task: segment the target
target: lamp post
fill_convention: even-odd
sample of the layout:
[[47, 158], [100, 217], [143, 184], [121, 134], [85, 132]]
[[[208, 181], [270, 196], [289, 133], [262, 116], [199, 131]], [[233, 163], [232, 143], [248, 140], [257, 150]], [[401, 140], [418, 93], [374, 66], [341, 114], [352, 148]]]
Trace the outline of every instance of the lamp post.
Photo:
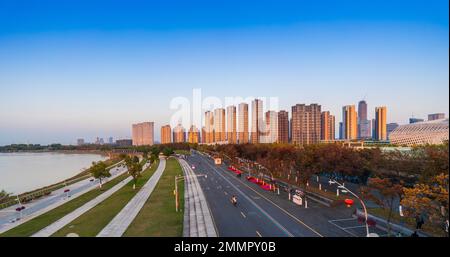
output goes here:
[[366, 207], [364, 203], [361, 198], [347, 188], [342, 184], [341, 184], [335, 180], [331, 180], [330, 178], [329, 183], [330, 185], [335, 184], [339, 185], [337, 190], [342, 189], [343, 194], [344, 193], [348, 192], [359, 200], [363, 208], [365, 217], [366, 235], [368, 237], [370, 236], [368, 224], [368, 215]]
[[207, 175], [205, 174], [201, 174], [199, 175], [181, 176], [176, 175], [175, 178], [175, 202], [176, 212], [180, 211], [179, 210], [178, 189], [178, 182], [184, 180], [185, 178], [192, 177], [200, 177], [205, 176], [203, 177], [207, 178]]

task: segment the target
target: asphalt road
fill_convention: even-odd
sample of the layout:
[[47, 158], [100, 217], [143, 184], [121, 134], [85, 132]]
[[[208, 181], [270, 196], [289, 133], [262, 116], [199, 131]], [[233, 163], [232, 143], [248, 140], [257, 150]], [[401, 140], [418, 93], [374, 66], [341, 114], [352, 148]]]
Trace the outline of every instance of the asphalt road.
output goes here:
[[[49, 196], [40, 198], [40, 199], [24, 204], [26, 207], [22, 212], [22, 216], [25, 217], [41, 210], [57, 202], [62, 201], [67, 201], [71, 199], [69, 196], [89, 189], [93, 185], [98, 185], [100, 180], [96, 179], [92, 182], [90, 181], [91, 177], [68, 186], [67, 187], [71, 191], [68, 193], [64, 193], [65, 188], [63, 188], [53, 191]], [[10, 207], [0, 210], [0, 228], [12, 222], [20, 217], [20, 213], [14, 210], [19, 206], [15, 205]], [[112, 177], [114, 177], [119, 174], [126, 172], [126, 167], [115, 167], [110, 170]]]
[[[240, 179], [233, 173], [229, 171], [225, 165], [214, 165], [213, 160], [195, 153], [187, 157], [188, 164], [195, 166], [194, 172], [198, 174], [207, 174], [207, 178], [201, 177], [199, 181], [210, 207], [219, 236], [259, 236], [264, 237], [273, 236], [290, 237], [355, 236], [330, 222], [331, 220], [351, 218], [351, 210], [344, 208], [332, 208], [326, 207], [312, 201], [308, 201], [308, 208], [296, 205], [281, 195], [263, 190], [258, 186], [247, 181], [244, 174]], [[236, 195], [238, 199], [237, 207], [232, 206], [230, 199], [232, 195]]]

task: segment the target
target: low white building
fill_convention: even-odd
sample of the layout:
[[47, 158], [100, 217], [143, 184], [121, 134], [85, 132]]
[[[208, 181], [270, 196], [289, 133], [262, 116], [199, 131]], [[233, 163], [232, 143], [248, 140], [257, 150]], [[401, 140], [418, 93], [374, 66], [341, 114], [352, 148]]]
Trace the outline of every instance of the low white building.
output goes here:
[[440, 144], [449, 139], [449, 119], [439, 119], [441, 120], [436, 120], [413, 123], [411, 124], [401, 125], [394, 130], [390, 134], [390, 140], [391, 144], [411, 146], [417, 145], [432, 144]]

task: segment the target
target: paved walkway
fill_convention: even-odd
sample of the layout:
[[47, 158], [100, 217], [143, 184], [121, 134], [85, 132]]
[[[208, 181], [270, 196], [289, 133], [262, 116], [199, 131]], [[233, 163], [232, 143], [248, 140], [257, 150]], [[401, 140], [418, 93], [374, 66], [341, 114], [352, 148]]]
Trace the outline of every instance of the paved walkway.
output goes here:
[[[0, 218], [0, 234], [20, 225], [36, 217], [54, 209], [64, 204], [69, 201], [78, 197], [97, 187], [99, 183], [98, 179], [91, 183], [91, 177], [63, 188], [53, 191], [50, 196], [41, 198], [35, 201], [25, 204], [26, 207], [24, 215], [21, 219], [12, 223], [8, 221], [16, 218], [18, 214], [16, 213], [15, 209], [19, 205], [12, 206], [0, 211], [7, 214]], [[116, 169], [111, 169], [112, 176], [102, 182], [105, 183], [128, 171], [126, 168], [118, 168]], [[70, 189], [70, 198], [67, 198], [64, 192], [66, 188]], [[111, 168], [123, 162], [120, 162], [107, 168]]]
[[[34, 237], [48, 237], [52, 235], [62, 228], [64, 227], [74, 220], [82, 215], [102, 202], [119, 190], [131, 181], [133, 177], [129, 176], [105, 192], [88, 202], [83, 205], [55, 222], [36, 233], [31, 236]], [[143, 168], [143, 170], [147, 169], [149, 165], [147, 163]]]
[[122, 236], [128, 227], [135, 218], [151, 194], [159, 180], [165, 168], [166, 164], [166, 159], [161, 158], [158, 168], [149, 180], [131, 200], [111, 221], [96, 237], [118, 237]]
[[206, 199], [195, 174], [192, 169], [186, 161], [181, 159], [178, 159], [183, 169], [185, 177], [185, 207], [183, 229], [183, 237], [218, 237], [217, 232]]

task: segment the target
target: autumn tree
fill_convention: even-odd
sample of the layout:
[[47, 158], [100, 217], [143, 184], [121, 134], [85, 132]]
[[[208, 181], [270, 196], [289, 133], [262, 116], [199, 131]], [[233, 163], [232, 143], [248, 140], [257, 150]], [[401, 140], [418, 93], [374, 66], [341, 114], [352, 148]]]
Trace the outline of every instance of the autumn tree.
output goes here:
[[368, 186], [362, 190], [363, 197], [372, 201], [382, 208], [387, 211], [387, 224], [388, 234], [390, 234], [391, 228], [391, 219], [397, 203], [401, 198], [403, 194], [403, 186], [394, 182], [388, 178], [380, 178], [376, 177], [368, 179]]
[[449, 218], [449, 195], [448, 191], [449, 187], [449, 175], [443, 173], [436, 176], [427, 184], [423, 183], [419, 183], [410, 188], [404, 188], [404, 196], [401, 203], [404, 208], [404, 212], [406, 216], [413, 217], [424, 214], [428, 216], [428, 220], [434, 225], [444, 228], [444, 224]]

